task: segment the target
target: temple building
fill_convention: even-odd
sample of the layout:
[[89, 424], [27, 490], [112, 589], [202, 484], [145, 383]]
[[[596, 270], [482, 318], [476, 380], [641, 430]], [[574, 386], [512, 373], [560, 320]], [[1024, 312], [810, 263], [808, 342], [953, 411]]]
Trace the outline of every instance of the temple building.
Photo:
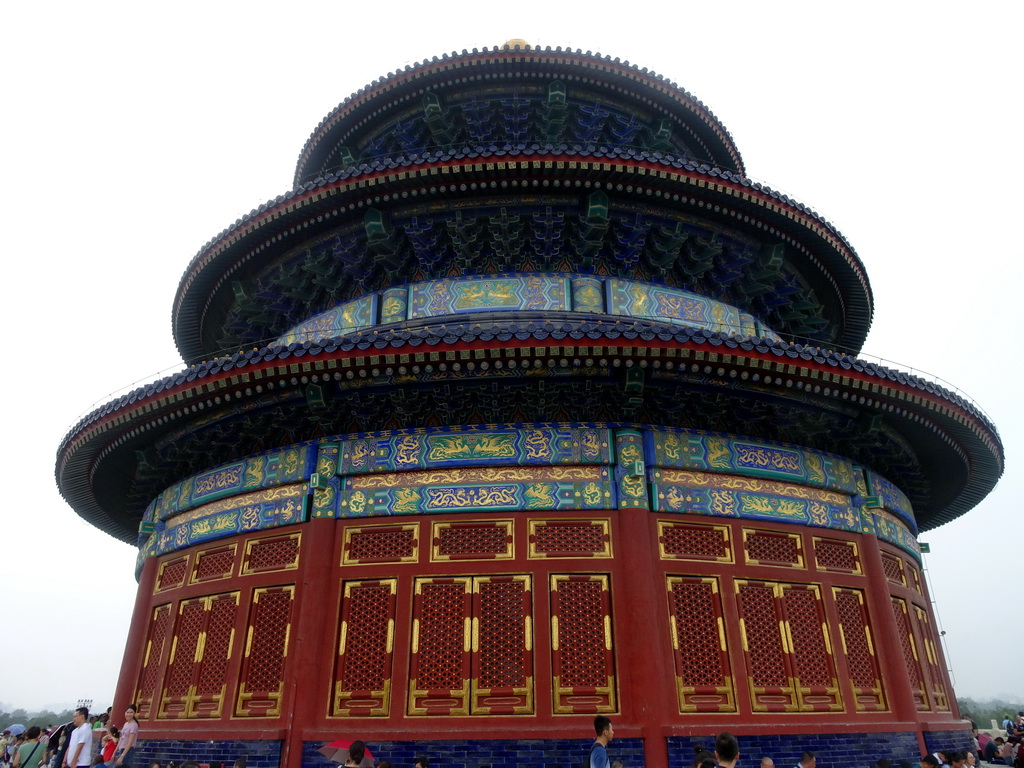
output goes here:
[[873, 317], [873, 298], [864, 264], [842, 234], [813, 210], [747, 177], [740, 151], [721, 122], [694, 96], [646, 68], [578, 50], [534, 49], [517, 42], [409, 65], [362, 88], [323, 119], [299, 154], [292, 189], [241, 218], [204, 246], [187, 266], [173, 299], [172, 331], [186, 368], [96, 409], [72, 428], [59, 447], [55, 474], [62, 496], [88, 522], [138, 547], [138, 594], [113, 711], [138, 703], [142, 742], [136, 763], [246, 758], [249, 768], [329, 766], [318, 750], [335, 739], [363, 739], [377, 758], [408, 767], [421, 752], [444, 766], [578, 766], [587, 754], [597, 713], [612, 717], [616, 737], [609, 751], [630, 766], [683, 768], [722, 729], [738, 734], [745, 759], [794, 765], [805, 748], [836, 768], [967, 745], [970, 733], [959, 717], [921, 565], [918, 535], [968, 512], [992, 490], [1004, 467], [997, 429], [975, 405], [931, 381], [857, 358]]

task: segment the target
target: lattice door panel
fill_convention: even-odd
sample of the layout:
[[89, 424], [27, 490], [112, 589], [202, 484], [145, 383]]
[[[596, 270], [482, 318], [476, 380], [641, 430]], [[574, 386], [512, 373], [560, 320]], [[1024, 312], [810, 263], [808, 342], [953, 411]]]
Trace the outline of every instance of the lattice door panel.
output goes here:
[[904, 661], [916, 707], [918, 711], [929, 711], [930, 707], [927, 695], [923, 673], [917, 647], [911, 627], [911, 621], [908, 606], [905, 600], [895, 597], [891, 597], [891, 604], [894, 618], [901, 644]]
[[160, 708], [159, 717], [168, 719], [187, 718], [218, 718], [222, 715], [226, 686], [226, 673], [233, 646], [234, 629], [240, 593], [235, 592], [183, 601], [180, 605]]
[[568, 558], [575, 557], [598, 558], [607, 558], [612, 556], [610, 519], [604, 518], [593, 520], [531, 520], [529, 524], [528, 541], [530, 558]]
[[771, 712], [796, 711], [798, 706], [787, 638], [783, 630], [784, 618], [779, 600], [779, 585], [774, 583], [737, 581], [736, 586], [741, 629], [744, 640], [744, 653], [753, 711]]
[[551, 622], [554, 712], [559, 713], [587, 713], [614, 712], [617, 708], [615, 668], [612, 641], [609, 581], [608, 575], [572, 575], [551, 575]]
[[814, 537], [813, 542], [816, 565], [819, 569], [858, 574], [862, 574], [862, 570], [857, 543], [818, 537]]
[[297, 532], [289, 534], [264, 537], [247, 541], [242, 561], [241, 573], [245, 575], [282, 570], [293, 570], [298, 568], [300, 555], [301, 534]]
[[844, 707], [838, 683], [833, 652], [827, 629], [827, 624], [819, 587], [815, 585], [800, 585], [784, 584], [779, 586], [781, 597], [799, 707], [800, 711], [842, 711]]
[[437, 562], [460, 560], [483, 560], [510, 559], [514, 556], [513, 541], [513, 520], [489, 520], [484, 521], [450, 522], [435, 522], [432, 526], [432, 541], [431, 560]]
[[731, 670], [728, 658], [721, 597], [717, 578], [669, 576], [667, 580], [669, 609], [677, 691], [680, 712], [736, 712]]
[[800, 534], [751, 529], [743, 529], [745, 558], [748, 563], [766, 565], [804, 568], [804, 561], [802, 537]]
[[729, 563], [733, 562], [730, 528], [726, 526], [680, 523], [673, 521], [658, 521], [659, 552], [662, 559], [675, 559], [698, 560]]
[[138, 707], [137, 719], [143, 720], [148, 719], [154, 714], [152, 707], [156, 690], [163, 673], [165, 652], [168, 646], [172, 620], [170, 603], [154, 607], [147, 636], [145, 652], [136, 689], [135, 701]]
[[924, 657], [927, 663], [928, 673], [930, 680], [929, 690], [935, 711], [950, 711], [949, 701], [943, 679], [942, 671], [939, 664], [939, 655], [937, 647], [937, 638], [931, 625], [926, 609], [913, 605], [914, 614], [919, 636], [925, 650]]
[[190, 578], [190, 584], [194, 584], [226, 578], [233, 574], [237, 544], [230, 545], [213, 548], [197, 553]]
[[881, 556], [883, 571], [887, 580], [892, 583], [901, 586], [907, 585], [902, 559], [898, 557], [883, 552]]
[[859, 711], [886, 711], [887, 705], [881, 681], [879, 661], [876, 655], [862, 590], [833, 587], [832, 591], [838, 613], [840, 633], [847, 676], [853, 688], [855, 708]]
[[342, 596], [341, 621], [332, 695], [331, 716], [388, 716], [392, 678], [397, 579], [345, 582]]
[[283, 676], [288, 650], [294, 592], [294, 585], [279, 587], [261, 588], [254, 590], [252, 605], [250, 609], [244, 657], [234, 715], [238, 717], [280, 717], [284, 684]]
[[158, 593], [164, 591], [180, 587], [184, 584], [188, 571], [187, 569], [188, 559], [187, 555], [182, 557], [166, 560], [160, 564], [154, 591]]
[[181, 601], [174, 629], [163, 691], [158, 713], [159, 718], [175, 718], [184, 717], [189, 703], [189, 697], [198, 664], [198, 655], [201, 635], [206, 624], [206, 598]]
[[342, 560], [343, 565], [374, 563], [399, 563], [414, 562], [418, 559], [419, 547], [418, 535], [419, 523], [382, 526], [346, 526]]
[[532, 714], [534, 710], [534, 687], [532, 625], [532, 594], [530, 577], [526, 575], [475, 577], [473, 584], [473, 608], [471, 709], [474, 714]]
[[472, 579], [468, 577], [455, 578], [417, 579], [414, 592], [413, 619], [413, 632], [408, 711], [410, 715], [469, 715]]

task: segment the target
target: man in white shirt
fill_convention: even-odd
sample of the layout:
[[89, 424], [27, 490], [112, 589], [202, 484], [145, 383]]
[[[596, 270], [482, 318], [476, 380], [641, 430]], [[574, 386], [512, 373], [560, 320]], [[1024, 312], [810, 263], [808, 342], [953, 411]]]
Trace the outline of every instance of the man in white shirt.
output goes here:
[[89, 768], [91, 761], [91, 753], [92, 731], [88, 723], [89, 713], [87, 707], [78, 707], [75, 712], [72, 722], [75, 727], [71, 734], [66, 754], [65, 765], [69, 768]]

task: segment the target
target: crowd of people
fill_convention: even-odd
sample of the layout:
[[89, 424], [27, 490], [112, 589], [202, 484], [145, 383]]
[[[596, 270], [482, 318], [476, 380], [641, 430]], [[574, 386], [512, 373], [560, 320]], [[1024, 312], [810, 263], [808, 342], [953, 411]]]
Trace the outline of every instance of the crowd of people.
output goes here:
[[[924, 756], [914, 765], [909, 761], [902, 761], [898, 768], [981, 768], [982, 761], [990, 764], [1024, 768], [1024, 710], [1013, 717], [1007, 716], [1003, 723], [1007, 736], [991, 738], [972, 725], [975, 750], [938, 751]], [[697, 746], [692, 768], [735, 768], [740, 756], [739, 743], [733, 734], [725, 732], [717, 736], [713, 749]], [[607, 747], [614, 737], [614, 731], [610, 718], [598, 715], [594, 720], [596, 738], [587, 757], [583, 762], [582, 768], [622, 768], [622, 761], [609, 759]], [[818, 759], [812, 751], [804, 751], [799, 762], [794, 768], [816, 768]], [[896, 768], [888, 758], [879, 758], [870, 768]], [[774, 758], [762, 755], [759, 768], [775, 768]]]
[[[0, 768], [133, 768], [139, 732], [135, 705], [129, 705], [124, 714], [124, 724], [119, 728], [111, 722], [110, 709], [98, 716], [91, 716], [87, 707], [77, 707], [71, 721], [55, 728], [32, 726], [19, 733], [6, 729], [0, 742]], [[1007, 715], [1002, 724], [1006, 736], [992, 737], [972, 726], [975, 750], [941, 750], [922, 757], [915, 766], [908, 761], [901, 762], [898, 768], [981, 768], [981, 762], [1013, 768], [1024, 768], [1024, 710], [1013, 716]], [[715, 739], [714, 750], [697, 746], [692, 768], [735, 768], [740, 756], [738, 739], [730, 733], [724, 731]], [[623, 768], [622, 760], [610, 760], [607, 747], [615, 736], [611, 719], [600, 714], [593, 720], [596, 737], [581, 768]], [[344, 768], [393, 768], [387, 759], [374, 763], [362, 741], [354, 741], [348, 746]], [[816, 768], [817, 758], [812, 751], [804, 751], [796, 768]], [[166, 768], [200, 768], [200, 762], [185, 759], [181, 764], [169, 763]], [[881, 757], [870, 768], [895, 768], [890, 760]], [[760, 768], [775, 768], [774, 758], [764, 755], [760, 760]], [[429, 758], [420, 755], [413, 768], [429, 768]], [[231, 768], [246, 768], [245, 758], [239, 758]], [[209, 762], [207, 768], [227, 768], [220, 762]], [[147, 768], [165, 768], [158, 761], [152, 761]]]
[[126, 709], [123, 725], [119, 728], [111, 722], [110, 708], [100, 716], [91, 715], [87, 707], [77, 707], [70, 722], [55, 727], [51, 725], [44, 729], [34, 725], [17, 734], [7, 728], [3, 733], [3, 748], [0, 752], [0, 768], [89, 768], [94, 765], [109, 768], [131, 768], [137, 745], [139, 727], [136, 718], [136, 707], [132, 705]]

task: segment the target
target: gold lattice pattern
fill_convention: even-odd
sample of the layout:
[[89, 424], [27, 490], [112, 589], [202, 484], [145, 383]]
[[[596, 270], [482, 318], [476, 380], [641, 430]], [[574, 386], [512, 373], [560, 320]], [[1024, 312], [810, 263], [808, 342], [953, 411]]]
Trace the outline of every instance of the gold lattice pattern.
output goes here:
[[459, 688], [463, 683], [463, 658], [465, 638], [465, 588], [463, 582], [449, 583], [427, 583], [422, 585], [422, 612], [419, 625], [418, 652], [418, 688], [425, 690]]
[[297, 564], [299, 553], [299, 539], [295, 536], [283, 536], [261, 540], [253, 543], [250, 548], [246, 568], [247, 572], [256, 572], [284, 569]]
[[[171, 610], [170, 605], [164, 605], [155, 608], [147, 645], [148, 649], [139, 686], [140, 713], [144, 706], [141, 701], [150, 702], [153, 696], [158, 675], [161, 669], [164, 649], [170, 624]], [[147, 712], [141, 716], [146, 717]]]
[[881, 557], [882, 559], [883, 571], [887, 580], [898, 585], [905, 586], [906, 583], [904, 575], [902, 559], [883, 553]]
[[740, 585], [739, 592], [740, 614], [743, 621], [749, 655], [749, 672], [754, 686], [765, 687], [773, 686], [783, 687], [788, 685], [788, 676], [784, 656], [784, 648], [779, 628], [779, 619], [775, 606], [774, 591], [769, 585]]
[[603, 604], [602, 583], [593, 580], [581, 581], [566, 580], [558, 584], [558, 645], [561, 652], [560, 667], [560, 682], [565, 687], [599, 687], [607, 684], [609, 671], [606, 664], [605, 617]]
[[475, 525], [445, 525], [436, 530], [437, 542], [437, 553], [445, 557], [502, 555], [506, 553], [509, 545], [506, 528], [489, 523]]
[[292, 595], [287, 591], [266, 591], [258, 595], [258, 602], [253, 613], [251, 655], [245, 684], [247, 692], [276, 692], [281, 684], [286, 651]]
[[845, 645], [849, 676], [854, 685], [863, 688], [874, 688], [877, 684], [875, 664], [868, 641], [868, 629], [864, 612], [857, 594], [851, 591], [841, 591], [836, 593], [836, 605]]
[[346, 559], [354, 561], [399, 561], [410, 558], [415, 554], [416, 540], [416, 531], [410, 528], [387, 528], [383, 529], [366, 529], [351, 533]]
[[918, 688], [923, 684], [918, 660], [916, 656], [905, 602], [896, 598], [892, 598], [892, 605], [893, 613], [901, 643], [901, 646], [906, 668], [912, 687]]
[[685, 686], [722, 686], [727, 682], [724, 670], [716, 611], [716, 597], [712, 584], [705, 582], [688, 582], [676, 581], [672, 586], [670, 597], [678, 648], [676, 652], [679, 664], [680, 682]]
[[235, 547], [233, 546], [202, 553], [198, 556], [193, 579], [199, 581], [224, 577], [231, 574], [235, 555]]
[[607, 536], [602, 525], [582, 521], [571, 523], [544, 523], [535, 527], [533, 546], [537, 554], [567, 554], [585, 556], [604, 551], [607, 546]]
[[483, 581], [479, 586], [480, 602], [479, 625], [479, 671], [478, 684], [482, 689], [523, 686], [527, 683], [524, 655], [526, 644], [525, 617], [523, 613], [523, 598], [526, 585], [522, 580], [503, 581]]
[[859, 567], [855, 545], [851, 543], [839, 541], [822, 539], [815, 542], [815, 550], [816, 564], [820, 568], [853, 572], [859, 572]]
[[187, 558], [184, 557], [163, 563], [159, 573], [157, 590], [163, 590], [181, 586], [184, 582], [186, 574], [186, 568]]
[[214, 598], [211, 605], [201, 667], [197, 683], [197, 693], [201, 696], [215, 696], [221, 694], [226, 678], [227, 668], [237, 610], [237, 594]]
[[746, 541], [747, 555], [750, 560], [761, 562], [801, 565], [801, 556], [798, 538], [793, 535], [751, 531], [747, 533]]
[[201, 599], [184, 603], [180, 607], [173, 648], [173, 659], [168, 668], [164, 694], [169, 697], [182, 697], [188, 695], [195, 666], [195, 657], [199, 639], [206, 617], [205, 601]]
[[671, 524], [662, 526], [662, 543], [665, 554], [680, 557], [692, 557], [706, 559], [723, 559], [729, 557], [729, 546], [726, 529], [711, 526]]
[[823, 632], [824, 618], [819, 609], [819, 603], [816, 593], [809, 589], [792, 587], [784, 589], [784, 604], [793, 646], [794, 666], [801, 686], [832, 686], [834, 678], [829, 649], [826, 644]]
[[391, 585], [386, 584], [352, 586], [348, 596], [347, 617], [344, 629], [345, 637], [344, 671], [340, 688], [345, 692], [382, 690], [390, 674], [388, 644], [390, 620]]

